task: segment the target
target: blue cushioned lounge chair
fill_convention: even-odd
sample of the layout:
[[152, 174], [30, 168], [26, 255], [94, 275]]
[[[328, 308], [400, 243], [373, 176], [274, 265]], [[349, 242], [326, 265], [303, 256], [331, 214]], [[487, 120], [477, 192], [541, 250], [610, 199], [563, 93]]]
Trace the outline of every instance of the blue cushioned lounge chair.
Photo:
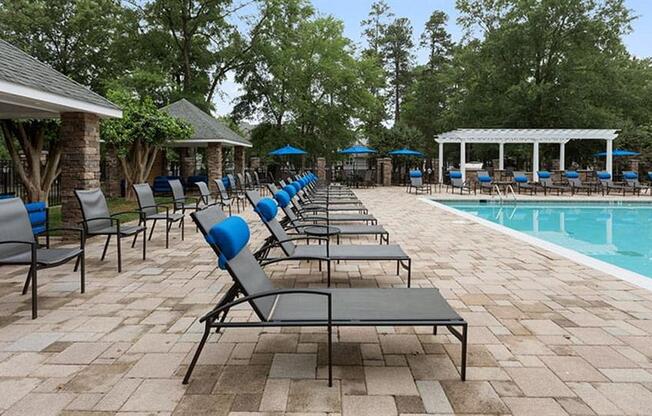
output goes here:
[[636, 192], [636, 190], [626, 185], [613, 182], [611, 174], [607, 171], [599, 171], [597, 175], [603, 195], [609, 195], [610, 191], [622, 192], [623, 196], [625, 196], [627, 192], [631, 192], [633, 196]]
[[565, 171], [564, 176], [569, 185], [571, 189], [571, 194], [573, 195], [580, 192], [585, 192], [589, 196], [593, 190], [593, 187], [587, 184], [582, 183], [579, 173], [576, 171]]
[[623, 178], [625, 182], [626, 186], [630, 187], [636, 194], [640, 195], [642, 191], [644, 192], [648, 192], [650, 188], [649, 186], [643, 184], [639, 181], [639, 177], [637, 172], [631, 171], [623, 171]]
[[538, 181], [538, 186], [542, 188], [545, 196], [549, 192], [556, 191], [558, 196], [562, 194], [566, 191], [571, 191], [571, 187], [557, 184], [554, 183], [552, 177], [551, 173], [547, 171], [541, 171], [537, 172], [539, 180]]
[[[310, 289], [298, 288], [276, 289], [247, 247], [250, 235], [246, 222], [238, 216], [226, 218], [218, 207], [214, 206], [191, 214], [193, 219], [218, 257], [220, 267], [228, 272], [233, 280], [233, 284], [214, 307], [199, 320], [204, 326], [204, 332], [183, 380], [184, 385], [188, 383], [200, 355], [212, 331], [218, 332], [226, 328], [304, 326], [327, 327], [327, 339], [328, 386], [332, 386], [332, 328], [339, 326], [432, 326], [435, 335], [439, 326], [446, 326], [450, 333], [461, 342], [460, 378], [464, 381], [466, 377], [467, 323], [448, 303], [436, 289], [426, 288], [364, 288]], [[240, 308], [244, 304], [248, 304], [253, 310], [258, 321], [252, 320], [241, 321], [227, 318], [229, 311]]]
[[449, 175], [450, 179], [450, 183], [447, 186], [447, 192], [449, 187], [454, 194], [456, 189], [459, 189], [461, 195], [465, 190], [470, 194], [472, 189], [468, 182], [463, 180], [462, 172], [458, 171], [450, 171]]
[[493, 182], [493, 178], [490, 176], [488, 172], [484, 170], [477, 171], [476, 181], [477, 179], [477, 186], [480, 190], [481, 193], [486, 192], [492, 195], [495, 189], [495, 186]]
[[410, 193], [413, 188], [417, 196], [420, 193], [428, 194], [432, 194], [432, 188], [431, 184], [427, 184], [423, 182], [423, 175], [421, 170], [416, 169], [409, 172], [409, 177], [410, 182], [409, 184], [408, 191]]

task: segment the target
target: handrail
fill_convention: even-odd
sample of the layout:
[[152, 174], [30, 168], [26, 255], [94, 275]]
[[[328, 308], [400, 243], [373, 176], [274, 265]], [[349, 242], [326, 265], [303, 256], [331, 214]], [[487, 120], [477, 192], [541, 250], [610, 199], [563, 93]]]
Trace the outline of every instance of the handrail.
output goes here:
[[493, 184], [495, 185], [493, 186], [496, 191], [499, 201], [500, 205], [502, 205], [504, 201], [504, 198], [501, 191], [499, 186], [497, 184]]
[[506, 189], [506, 193], [510, 193], [511, 191], [512, 198], [514, 202], [518, 201], [514, 190], [512, 186], [513, 185], [507, 185]]

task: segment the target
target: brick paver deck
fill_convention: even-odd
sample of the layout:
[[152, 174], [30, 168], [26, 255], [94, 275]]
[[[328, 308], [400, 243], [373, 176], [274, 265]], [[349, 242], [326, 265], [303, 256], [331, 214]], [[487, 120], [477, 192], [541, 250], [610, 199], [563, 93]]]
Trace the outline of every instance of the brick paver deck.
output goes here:
[[[336, 332], [334, 386], [327, 388], [325, 361], [326, 331], [314, 328], [236, 329], [212, 335], [189, 386], [180, 383], [203, 329], [196, 319], [211, 308], [231, 281], [226, 273], [215, 269], [215, 256], [191, 226], [186, 228], [186, 242], [179, 242], [177, 234], [167, 251], [160, 231], [149, 246], [148, 261], [140, 261], [139, 249], [124, 248], [124, 273], [116, 273], [114, 247], [105, 263], [98, 262], [103, 243], [98, 240], [88, 244], [87, 294], [80, 294], [78, 276], [67, 266], [40, 272], [40, 318], [29, 320], [29, 296], [19, 295], [26, 269], [0, 268], [0, 415], [217, 414], [328, 414], [358, 415], [435, 414], [599, 415], [652, 413], [652, 293], [433, 207], [395, 187], [357, 191], [365, 204], [413, 259], [413, 286], [438, 287], [451, 304], [470, 324], [468, 382], [459, 381], [459, 343], [444, 328], [434, 337], [430, 328], [341, 328]], [[336, 265], [333, 276], [338, 287], [404, 286], [392, 263], [345, 263]], [[321, 287], [321, 277], [315, 263], [286, 263], [267, 269], [278, 286]], [[248, 210], [255, 247], [266, 233]], [[244, 306], [231, 314], [236, 319], [253, 319], [251, 310]]]

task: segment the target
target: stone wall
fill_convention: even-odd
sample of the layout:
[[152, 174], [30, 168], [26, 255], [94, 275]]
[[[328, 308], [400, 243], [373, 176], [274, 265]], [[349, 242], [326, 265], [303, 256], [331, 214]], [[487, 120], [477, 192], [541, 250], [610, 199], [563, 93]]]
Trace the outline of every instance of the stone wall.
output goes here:
[[234, 149], [234, 163], [235, 173], [244, 173], [246, 164], [245, 163], [245, 147], [241, 146], [235, 146]]
[[223, 166], [222, 159], [223, 161], [222, 144], [220, 143], [209, 143], [207, 147], [207, 171], [209, 183], [209, 187], [213, 188], [217, 191], [217, 187], [214, 182], [214, 179], [220, 179], [223, 175]]
[[196, 159], [195, 158], [195, 148], [180, 148], [180, 174], [184, 179], [195, 174]]
[[376, 160], [377, 184], [383, 186], [391, 186], [392, 172], [392, 158], [377, 158]]
[[99, 117], [93, 114], [83, 113], [61, 113], [61, 138], [63, 145], [63, 151], [61, 159], [61, 188], [62, 210], [62, 227], [76, 227], [82, 219], [80, 208], [74, 193], [75, 189], [91, 189], [100, 187], [100, 153], [99, 130]]
[[105, 175], [101, 184], [104, 192], [107, 197], [117, 197], [121, 195], [120, 185], [122, 178], [122, 169], [115, 150], [116, 149], [110, 148], [106, 151], [104, 158], [104, 171]]
[[326, 174], [327, 176], [326, 165], [326, 158], [322, 157], [318, 157], [316, 161], [316, 173], [320, 181], [326, 181], [327, 179]]

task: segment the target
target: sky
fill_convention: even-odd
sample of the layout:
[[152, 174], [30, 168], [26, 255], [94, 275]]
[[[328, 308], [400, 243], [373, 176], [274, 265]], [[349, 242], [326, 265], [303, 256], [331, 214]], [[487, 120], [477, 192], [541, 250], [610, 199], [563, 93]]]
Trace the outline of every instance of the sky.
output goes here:
[[[407, 17], [411, 21], [414, 31], [414, 44], [418, 45], [418, 39], [426, 21], [434, 9], [440, 9], [449, 15], [448, 30], [456, 42], [461, 38], [462, 32], [456, 21], [458, 14], [455, 8], [455, 0], [386, 0], [396, 17]], [[358, 44], [362, 44], [361, 29], [360, 22], [367, 17], [373, 0], [311, 0], [314, 6], [321, 14], [332, 15], [344, 21], [345, 27], [345, 35]], [[627, 5], [638, 18], [633, 23], [633, 32], [624, 38], [625, 44], [633, 55], [640, 57], [652, 57], [652, 0], [625, 0]], [[220, 115], [230, 114], [233, 106], [232, 101], [240, 94], [239, 85], [229, 79], [221, 87], [222, 97], [216, 100], [216, 113]], [[416, 52], [418, 62], [425, 62], [427, 52], [419, 48]]]

